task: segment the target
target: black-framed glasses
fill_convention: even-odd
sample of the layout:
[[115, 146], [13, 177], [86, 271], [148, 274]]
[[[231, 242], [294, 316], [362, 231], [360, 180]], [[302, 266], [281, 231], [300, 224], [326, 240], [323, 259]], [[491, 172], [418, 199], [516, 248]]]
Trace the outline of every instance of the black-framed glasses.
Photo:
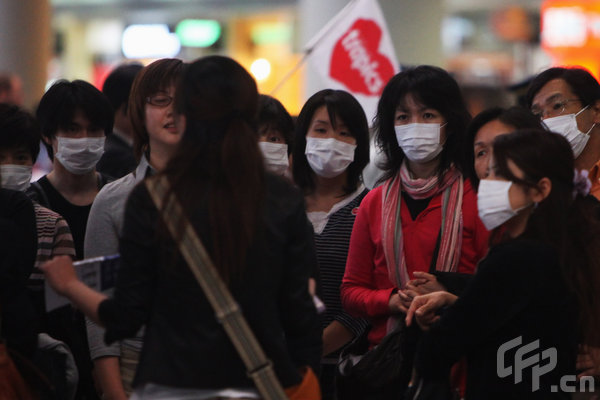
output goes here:
[[581, 99], [562, 99], [560, 98], [556, 99], [552, 99], [546, 102], [545, 108], [533, 107], [531, 110], [532, 113], [541, 120], [545, 118], [549, 118], [556, 117], [562, 115], [565, 111], [566, 107], [568, 103], [573, 101], [577, 101], [581, 102]]
[[146, 100], [147, 103], [158, 107], [166, 107], [170, 105], [173, 101], [174, 97], [164, 94], [158, 94], [156, 95], [147, 97]]

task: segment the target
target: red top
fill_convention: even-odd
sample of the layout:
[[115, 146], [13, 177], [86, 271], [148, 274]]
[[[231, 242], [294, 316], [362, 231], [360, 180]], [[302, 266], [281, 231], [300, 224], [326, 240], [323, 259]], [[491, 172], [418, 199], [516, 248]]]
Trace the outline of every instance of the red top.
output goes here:
[[[389, 298], [396, 288], [389, 279], [387, 265], [382, 244], [382, 185], [369, 192], [362, 202], [353, 227], [345, 273], [341, 288], [341, 296], [343, 307], [352, 315], [368, 318], [373, 326], [368, 337], [371, 344], [378, 344], [385, 335], [387, 318], [389, 314]], [[401, 217], [405, 259], [410, 278], [415, 271], [428, 272], [440, 229], [442, 192], [431, 199], [429, 205], [413, 220], [405, 202], [401, 202]], [[465, 179], [462, 206], [463, 232], [461, 253], [458, 268], [459, 273], [474, 273], [478, 262], [487, 254], [489, 234], [480, 220], [478, 214], [476, 194], [469, 181]]]

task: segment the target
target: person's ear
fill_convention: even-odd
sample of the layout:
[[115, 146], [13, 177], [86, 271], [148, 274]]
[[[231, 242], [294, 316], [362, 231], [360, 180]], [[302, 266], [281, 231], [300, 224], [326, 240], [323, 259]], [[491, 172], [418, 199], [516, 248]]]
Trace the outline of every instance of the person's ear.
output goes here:
[[550, 179], [545, 177], [538, 182], [535, 188], [532, 187], [531, 198], [534, 203], [539, 203], [548, 197], [551, 192], [552, 188], [552, 183]]
[[597, 100], [592, 103], [591, 102], [590, 109], [592, 110], [593, 114], [593, 122], [596, 124], [600, 124], [600, 100]]

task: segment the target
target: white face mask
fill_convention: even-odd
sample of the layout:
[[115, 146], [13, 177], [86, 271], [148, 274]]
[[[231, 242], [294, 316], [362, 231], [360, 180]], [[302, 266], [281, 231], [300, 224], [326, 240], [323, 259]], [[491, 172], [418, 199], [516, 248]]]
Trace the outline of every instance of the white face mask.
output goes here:
[[396, 137], [399, 145], [408, 159], [413, 162], [420, 163], [424, 163], [434, 159], [443, 151], [443, 146], [440, 142], [440, 131], [442, 126], [437, 123], [410, 123], [412, 124], [400, 125], [395, 126]]
[[586, 134], [578, 130], [576, 117], [588, 107], [588, 105], [575, 114], [570, 114], [544, 119], [543, 122], [550, 131], [558, 133], [564, 136], [569, 142], [573, 151], [575, 159], [581, 154], [587, 143], [590, 137], [589, 134], [595, 125], [595, 122]]
[[305, 152], [309, 165], [316, 174], [322, 177], [328, 178], [332, 178], [339, 175], [344, 172], [349, 165], [354, 161], [354, 153], [357, 146], [346, 143], [333, 138], [322, 138], [306, 137], [306, 145]]
[[101, 157], [104, 151], [105, 136], [102, 137], [73, 138], [57, 137], [57, 151], [55, 156], [68, 171], [74, 174], [80, 175], [88, 173], [92, 171]]
[[478, 211], [480, 219], [488, 230], [494, 229], [518, 214], [518, 212], [530, 206], [526, 205], [514, 211], [510, 204], [509, 191], [513, 181], [505, 181], [486, 179], [480, 180], [477, 197], [478, 201]]
[[258, 142], [259, 146], [263, 155], [266, 169], [271, 172], [277, 175], [283, 175], [289, 166], [288, 153], [288, 145], [284, 144], [268, 142]]
[[0, 165], [1, 187], [17, 191], [25, 191], [29, 187], [32, 176], [32, 166], [14, 165], [6, 164], [8, 165]]

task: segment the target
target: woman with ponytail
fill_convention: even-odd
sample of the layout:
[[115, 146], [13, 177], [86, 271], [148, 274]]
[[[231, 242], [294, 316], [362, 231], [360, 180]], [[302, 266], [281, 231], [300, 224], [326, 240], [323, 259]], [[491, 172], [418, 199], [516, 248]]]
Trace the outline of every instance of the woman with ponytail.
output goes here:
[[[424, 377], [434, 377], [444, 373], [455, 360], [464, 355], [468, 358], [467, 399], [522, 399], [570, 398], [563, 390], [563, 377], [570, 376], [575, 387], [577, 344], [584, 343], [594, 346], [600, 345], [600, 297], [597, 290], [600, 286], [599, 205], [595, 198], [588, 195], [591, 184], [584, 175], [574, 169], [574, 156], [568, 142], [560, 135], [541, 130], [523, 130], [495, 137], [489, 176], [480, 181], [478, 195], [479, 214], [486, 227], [493, 230], [494, 245], [480, 264], [476, 275], [460, 298], [446, 292], [438, 292], [416, 297], [409, 310], [406, 321], [410, 325], [413, 315], [422, 328], [430, 331], [420, 341], [415, 364], [418, 372]], [[529, 352], [537, 352], [538, 361], [533, 364], [516, 365], [521, 360], [525, 363]]]
[[[234, 60], [219, 55], [198, 59], [187, 67], [176, 92], [175, 109], [185, 127], [179, 146], [160, 175], [168, 180], [171, 193], [179, 200], [184, 213], [203, 243], [221, 277], [242, 309], [245, 317], [284, 387], [295, 386], [303, 380], [299, 368], [307, 366], [318, 369], [321, 352], [320, 329], [315, 307], [308, 291], [308, 280], [316, 260], [311, 227], [305, 215], [302, 194], [282, 178], [265, 173], [259, 148], [256, 124], [258, 93], [253, 78]], [[139, 365], [133, 384], [133, 399], [203, 399], [258, 398], [258, 393], [246, 371], [243, 363], [196, 280], [177, 249], [178, 238], [170, 237], [145, 185], [137, 185], [128, 200], [120, 245], [122, 262], [113, 298], [108, 299], [88, 288], [75, 278], [67, 259], [55, 259], [45, 266], [48, 278], [57, 291], [68, 297], [89, 316], [106, 327], [106, 341], [111, 341], [132, 335], [145, 323], [146, 331]]]

